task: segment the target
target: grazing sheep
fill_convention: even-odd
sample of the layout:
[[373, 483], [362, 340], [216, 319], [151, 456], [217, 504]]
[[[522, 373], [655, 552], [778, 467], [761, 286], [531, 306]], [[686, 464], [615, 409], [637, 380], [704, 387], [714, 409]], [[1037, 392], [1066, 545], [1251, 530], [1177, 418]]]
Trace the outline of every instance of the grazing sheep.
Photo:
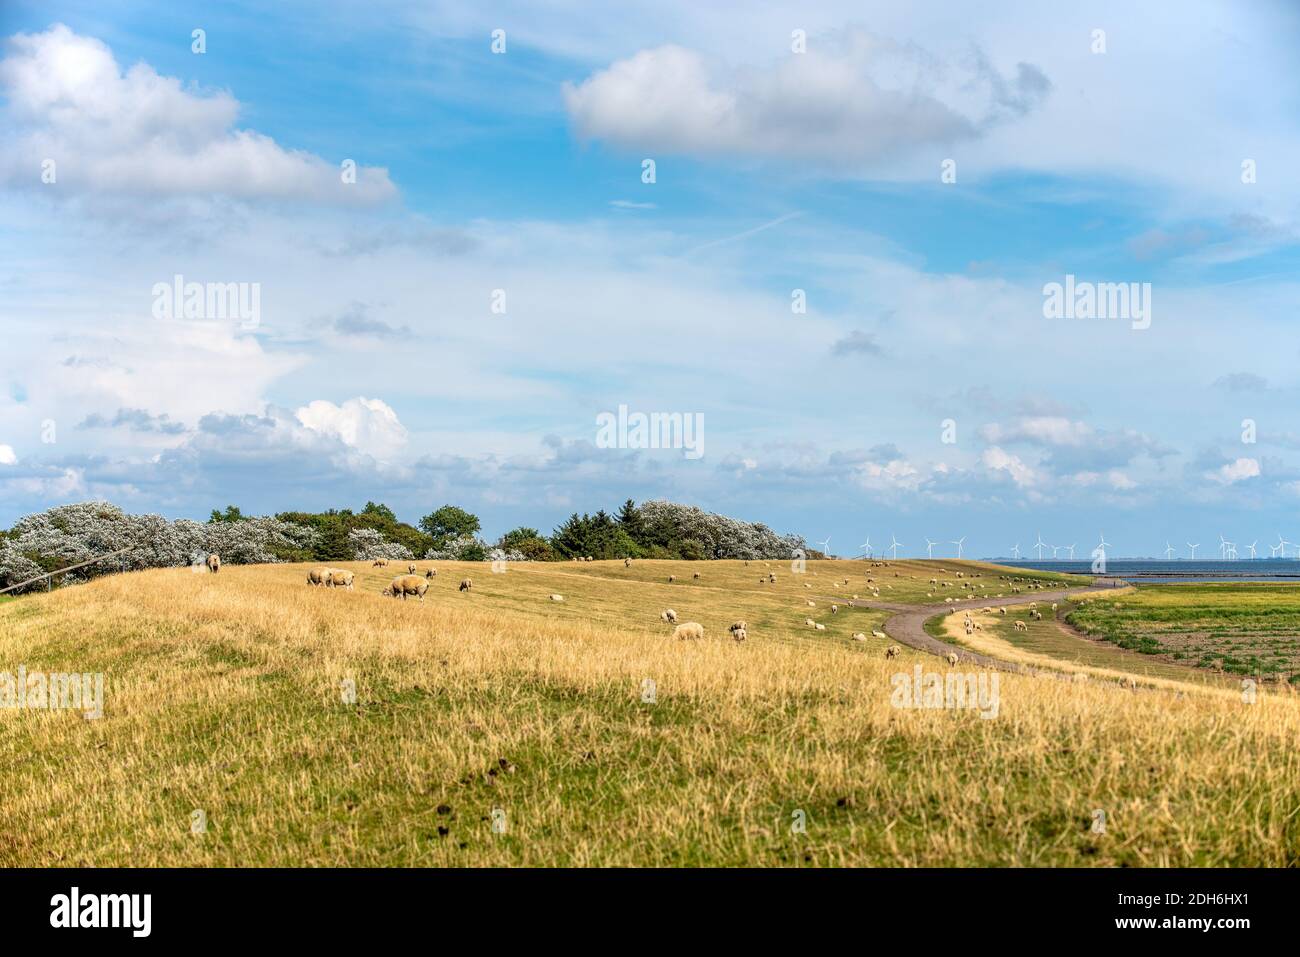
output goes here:
[[677, 613], [671, 609], [666, 609], [660, 616], [662, 620], [668, 623], [677, 623]]
[[702, 625], [696, 622], [684, 622], [676, 626], [673, 632], [672, 637], [679, 640], [686, 639], [702, 639], [704, 636], [704, 629]]
[[1027, 625], [1022, 621], [1016, 621], [1014, 624], [1016, 630], [1023, 630], [1027, 631]]
[[831, 614], [837, 614], [838, 610], [838, 605], [832, 603], [831, 608]]
[[377, 558], [372, 561], [372, 567], [385, 567], [389, 564], [389, 560], [384, 558]]
[[747, 638], [747, 631], [743, 628], [732, 630], [732, 638], [738, 642], [744, 642]]
[[468, 578], [460, 580], [459, 587], [459, 591], [464, 592], [472, 589], [472, 580]]
[[746, 622], [743, 620], [734, 621], [729, 628], [730, 632], [742, 631], [747, 628]]
[[815, 601], [811, 600], [806, 600], [806, 602], [807, 606], [811, 607], [815, 607], [816, 605]]
[[669, 575], [668, 578], [668, 583], [672, 583], [676, 581], [675, 575]]
[[214, 553], [208, 556], [206, 562], [208, 568], [211, 573], [217, 573], [220, 571], [221, 563], [220, 556]]
[[696, 580], [700, 579], [700, 577], [701, 577], [699, 573], [694, 573], [693, 575], [693, 579]]
[[408, 574], [413, 575], [417, 574], [417, 566], [413, 563], [408, 563]]
[[999, 610], [1000, 614], [1004, 616], [1008, 613], [1007, 612], [1005, 605], [999, 608]]
[[1058, 604], [1054, 602], [1053, 602], [1050, 607], [1053, 612], [1057, 611], [1058, 605]]
[[425, 576], [426, 579], [431, 579], [436, 577], [437, 573], [436, 569], [431, 569], [426, 571]]
[[887, 634], [880, 630], [873, 630], [871, 633], [873, 637], [881, 640], [887, 639]]
[[954, 667], [958, 664], [959, 658], [956, 652], [951, 652], [946, 655], [945, 660], [950, 667]]
[[406, 575], [394, 578], [389, 586], [384, 589], [383, 594], [390, 597], [399, 597], [404, 601], [408, 595], [416, 596], [422, 603], [429, 586], [427, 581], [415, 575]]
[[324, 585], [326, 581], [327, 571], [322, 568], [308, 570], [307, 577], [307, 582], [309, 585], [320, 586]]
[[826, 630], [826, 625], [819, 623], [815, 624], [815, 630], [822, 631]]
[[891, 645], [886, 649], [885, 656], [888, 659], [893, 659], [897, 657], [901, 654], [901, 648], [897, 645]]
[[851, 640], [856, 641], [866, 641], [866, 634], [859, 632], [851, 634]]
[[813, 619], [809, 618], [805, 618], [805, 624], [809, 627], [814, 627], [816, 623]]
[[775, 575], [769, 573], [768, 580], [771, 583], [776, 583], [777, 579]]
[[625, 557], [624, 563], [625, 567], [629, 567], [632, 563], [632, 561], [630, 557], [626, 558]]
[[551, 594], [548, 599], [553, 602], [564, 602], [564, 596], [557, 594]]
[[354, 576], [353, 572], [341, 570], [329, 570], [328, 576], [327, 586], [332, 587], [341, 587], [349, 590], [353, 590]]

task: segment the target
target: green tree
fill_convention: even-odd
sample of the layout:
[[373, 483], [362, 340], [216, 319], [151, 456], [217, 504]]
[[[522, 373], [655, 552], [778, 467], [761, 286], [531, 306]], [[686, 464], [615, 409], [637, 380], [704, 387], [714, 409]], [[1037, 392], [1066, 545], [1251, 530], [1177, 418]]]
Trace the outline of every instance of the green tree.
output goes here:
[[419, 520], [419, 527], [433, 539], [436, 548], [450, 540], [462, 536], [471, 536], [477, 533], [481, 526], [478, 517], [458, 507], [447, 504]]
[[212, 510], [208, 523], [236, 522], [244, 520], [245, 516], [243, 516], [241, 509], [234, 505], [228, 505], [224, 513], [216, 509]]
[[377, 517], [388, 523], [397, 523], [396, 515], [387, 506], [368, 501], [362, 511], [362, 515], [369, 515]]
[[647, 529], [644, 519], [640, 511], [635, 505], [633, 500], [629, 498], [620, 509], [617, 518], [618, 524], [633, 542], [640, 544], [645, 541]]

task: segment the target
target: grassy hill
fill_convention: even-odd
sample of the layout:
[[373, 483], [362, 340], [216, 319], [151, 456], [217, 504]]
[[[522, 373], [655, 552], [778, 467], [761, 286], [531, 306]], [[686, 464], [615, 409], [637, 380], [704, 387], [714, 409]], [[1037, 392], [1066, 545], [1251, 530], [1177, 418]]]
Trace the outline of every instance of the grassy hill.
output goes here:
[[[931, 603], [929, 578], [960, 570], [987, 595], [1010, 589], [999, 575], [1027, 573], [967, 562], [810, 562], [803, 576], [781, 561], [515, 564], [496, 575], [483, 564], [443, 563], [424, 604], [379, 595], [394, 571], [355, 564], [356, 591], [309, 588], [302, 565], [228, 567], [215, 576], [178, 569], [115, 576], [0, 606], [0, 668], [105, 673], [105, 715], [96, 721], [68, 712], [0, 711], [0, 865], [1295, 865], [1300, 862], [1300, 797], [1295, 788], [1300, 707], [1285, 694], [1262, 694], [1255, 705], [1194, 685], [1135, 692], [1108, 682], [1001, 675], [999, 715], [891, 707], [891, 678], [916, 666], [945, 672], [938, 659], [905, 650], [900, 661], [886, 661], [881, 640], [849, 640], [884, 623], [884, 610], [828, 606], [879, 587], [881, 603]], [[675, 642], [657, 615], [668, 606], [707, 629], [703, 642]], [[729, 641], [725, 627], [739, 617], [748, 622], [747, 642]], [[1090, 829], [1098, 808], [1107, 813], [1104, 835]], [[206, 831], [192, 832], [195, 811], [205, 814]]]

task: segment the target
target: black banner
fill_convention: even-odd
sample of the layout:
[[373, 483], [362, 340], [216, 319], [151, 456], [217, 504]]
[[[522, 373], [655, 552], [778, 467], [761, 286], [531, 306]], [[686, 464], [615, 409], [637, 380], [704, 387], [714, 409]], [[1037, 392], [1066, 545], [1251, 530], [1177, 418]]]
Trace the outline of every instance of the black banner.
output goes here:
[[390, 939], [396, 942], [435, 928], [458, 928], [486, 935], [531, 929], [544, 938], [574, 934], [627, 934], [639, 926], [652, 936], [664, 933], [665, 922], [704, 922], [692, 940], [761, 941], [776, 921], [807, 935], [915, 931], [988, 934], [991, 941], [1019, 931], [1051, 931], [1072, 942], [1099, 938], [1186, 942], [1191, 936], [1229, 946], [1278, 939], [1292, 929], [1296, 874], [1279, 870], [684, 870], [123, 870], [0, 870], [0, 904], [7, 942], [76, 937], [77, 943], [114, 939], [127, 945], [198, 940], [211, 944], [242, 941], [369, 945]]

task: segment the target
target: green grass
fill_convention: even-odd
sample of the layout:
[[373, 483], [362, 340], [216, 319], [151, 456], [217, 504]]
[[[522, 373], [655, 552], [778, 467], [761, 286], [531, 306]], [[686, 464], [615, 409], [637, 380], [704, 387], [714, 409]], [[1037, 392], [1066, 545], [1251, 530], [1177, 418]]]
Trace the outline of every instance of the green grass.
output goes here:
[[1085, 634], [1143, 654], [1238, 675], [1263, 675], [1294, 681], [1300, 678], [1300, 586], [1259, 583], [1140, 586], [1136, 592], [1111, 599], [1102, 598], [1082, 603], [1066, 616], [1068, 622]]

